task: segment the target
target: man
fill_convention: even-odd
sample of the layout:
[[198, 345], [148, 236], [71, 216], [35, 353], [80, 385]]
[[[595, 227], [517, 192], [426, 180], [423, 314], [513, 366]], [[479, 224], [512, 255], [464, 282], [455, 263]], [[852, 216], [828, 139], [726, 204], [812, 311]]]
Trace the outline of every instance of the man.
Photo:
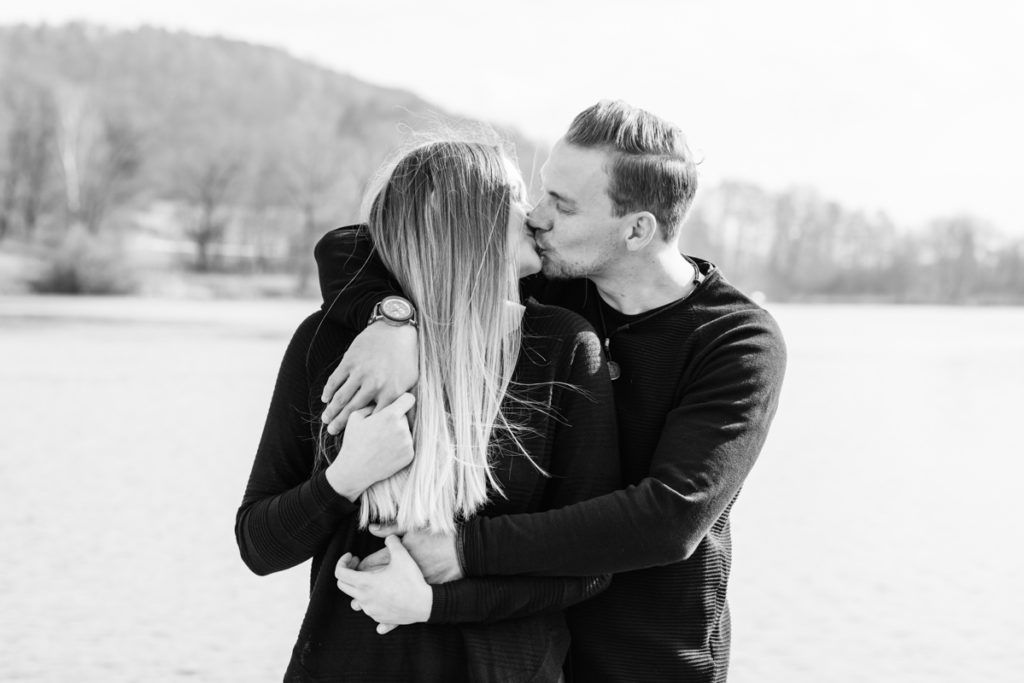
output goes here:
[[[772, 317], [729, 284], [714, 265], [679, 253], [680, 230], [697, 188], [696, 168], [680, 129], [651, 114], [621, 102], [601, 102], [578, 115], [541, 170], [544, 195], [529, 217], [543, 263], [543, 278], [524, 287], [544, 303], [566, 306], [587, 318], [601, 335], [614, 384], [624, 489], [553, 512], [467, 520], [456, 539], [410, 531], [403, 541], [430, 581], [448, 580], [467, 575], [577, 575], [614, 572], [612, 586], [604, 593], [568, 613], [573, 642], [568, 670], [576, 681], [725, 681], [731, 636], [726, 594], [731, 558], [729, 511], [763, 444], [777, 406], [786, 357], [783, 339]], [[380, 406], [415, 383], [415, 329], [396, 318], [369, 326], [325, 389], [325, 420], [335, 432], [350, 411], [375, 399]], [[327, 310], [345, 322], [363, 325], [384, 296], [399, 294], [357, 230], [332, 231], [316, 248]]]

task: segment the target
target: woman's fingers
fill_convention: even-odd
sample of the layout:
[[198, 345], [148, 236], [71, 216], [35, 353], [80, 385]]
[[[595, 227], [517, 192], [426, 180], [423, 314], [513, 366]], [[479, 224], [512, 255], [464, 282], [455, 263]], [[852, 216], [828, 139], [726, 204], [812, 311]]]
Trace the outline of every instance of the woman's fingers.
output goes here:
[[[335, 400], [332, 400], [331, 406], [337, 405], [338, 412], [333, 419], [329, 419], [329, 411], [325, 410], [323, 418], [325, 422], [329, 422], [327, 429], [330, 434], [339, 434], [345, 427], [351, 414], [370, 405], [376, 394], [376, 389], [360, 385], [353, 395], [345, 398], [344, 402], [336, 400], [341, 393], [337, 394]], [[351, 383], [351, 379], [343, 389], [344, 390]]]
[[397, 416], [405, 415], [415, 404], [415, 396], [410, 393], [402, 393], [397, 398], [382, 409], [377, 411], [378, 414], [383, 413], [391, 413]]

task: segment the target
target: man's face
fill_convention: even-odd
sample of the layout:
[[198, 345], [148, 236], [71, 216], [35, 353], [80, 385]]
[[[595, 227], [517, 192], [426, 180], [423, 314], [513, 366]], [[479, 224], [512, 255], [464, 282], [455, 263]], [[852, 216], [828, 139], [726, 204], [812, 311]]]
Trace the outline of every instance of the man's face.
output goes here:
[[605, 151], [577, 147], [560, 139], [554, 146], [548, 159], [540, 171], [544, 194], [529, 216], [529, 225], [534, 229], [544, 275], [555, 279], [597, 276], [616, 255], [621, 242], [623, 219], [613, 215], [613, 206], [607, 191], [609, 180], [606, 167], [611, 160]]

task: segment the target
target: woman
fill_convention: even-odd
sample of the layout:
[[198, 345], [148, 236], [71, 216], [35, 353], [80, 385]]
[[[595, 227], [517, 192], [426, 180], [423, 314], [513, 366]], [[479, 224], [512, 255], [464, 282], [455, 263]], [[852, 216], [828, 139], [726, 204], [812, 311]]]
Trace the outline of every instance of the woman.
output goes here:
[[[418, 575], [420, 599], [408, 607], [411, 622], [381, 636], [374, 620], [338, 588], [334, 571], [378, 551], [383, 543], [365, 529], [368, 522], [397, 523], [400, 527], [448, 530], [468, 516], [539, 511], [562, 506], [612, 490], [619, 484], [611, 391], [597, 337], [580, 318], [564, 310], [519, 300], [518, 279], [541, 268], [530, 232], [525, 225], [524, 185], [514, 165], [497, 146], [462, 142], [437, 142], [419, 146], [400, 158], [368, 195], [367, 228], [382, 258], [417, 309], [420, 356], [412, 430], [404, 416], [415, 402], [408, 394], [374, 414], [355, 414], [338, 444], [315, 426], [324, 382], [355, 335], [315, 313], [299, 326], [286, 352], [235, 529], [243, 560], [259, 575], [285, 569], [313, 558], [309, 603], [285, 680], [406, 681], [558, 681], [569, 640], [561, 610], [604, 589], [609, 577], [469, 579], [428, 587]], [[394, 538], [390, 539], [392, 562], [410, 566]]]

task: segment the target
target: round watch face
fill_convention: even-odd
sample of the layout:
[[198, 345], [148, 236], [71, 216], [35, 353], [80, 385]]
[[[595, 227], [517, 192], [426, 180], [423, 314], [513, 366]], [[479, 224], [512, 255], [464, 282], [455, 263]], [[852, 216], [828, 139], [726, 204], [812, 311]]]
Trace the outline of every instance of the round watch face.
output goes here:
[[410, 305], [407, 301], [397, 298], [388, 298], [383, 301], [381, 305], [381, 310], [384, 315], [392, 320], [403, 321], [409, 319], [413, 313]]

